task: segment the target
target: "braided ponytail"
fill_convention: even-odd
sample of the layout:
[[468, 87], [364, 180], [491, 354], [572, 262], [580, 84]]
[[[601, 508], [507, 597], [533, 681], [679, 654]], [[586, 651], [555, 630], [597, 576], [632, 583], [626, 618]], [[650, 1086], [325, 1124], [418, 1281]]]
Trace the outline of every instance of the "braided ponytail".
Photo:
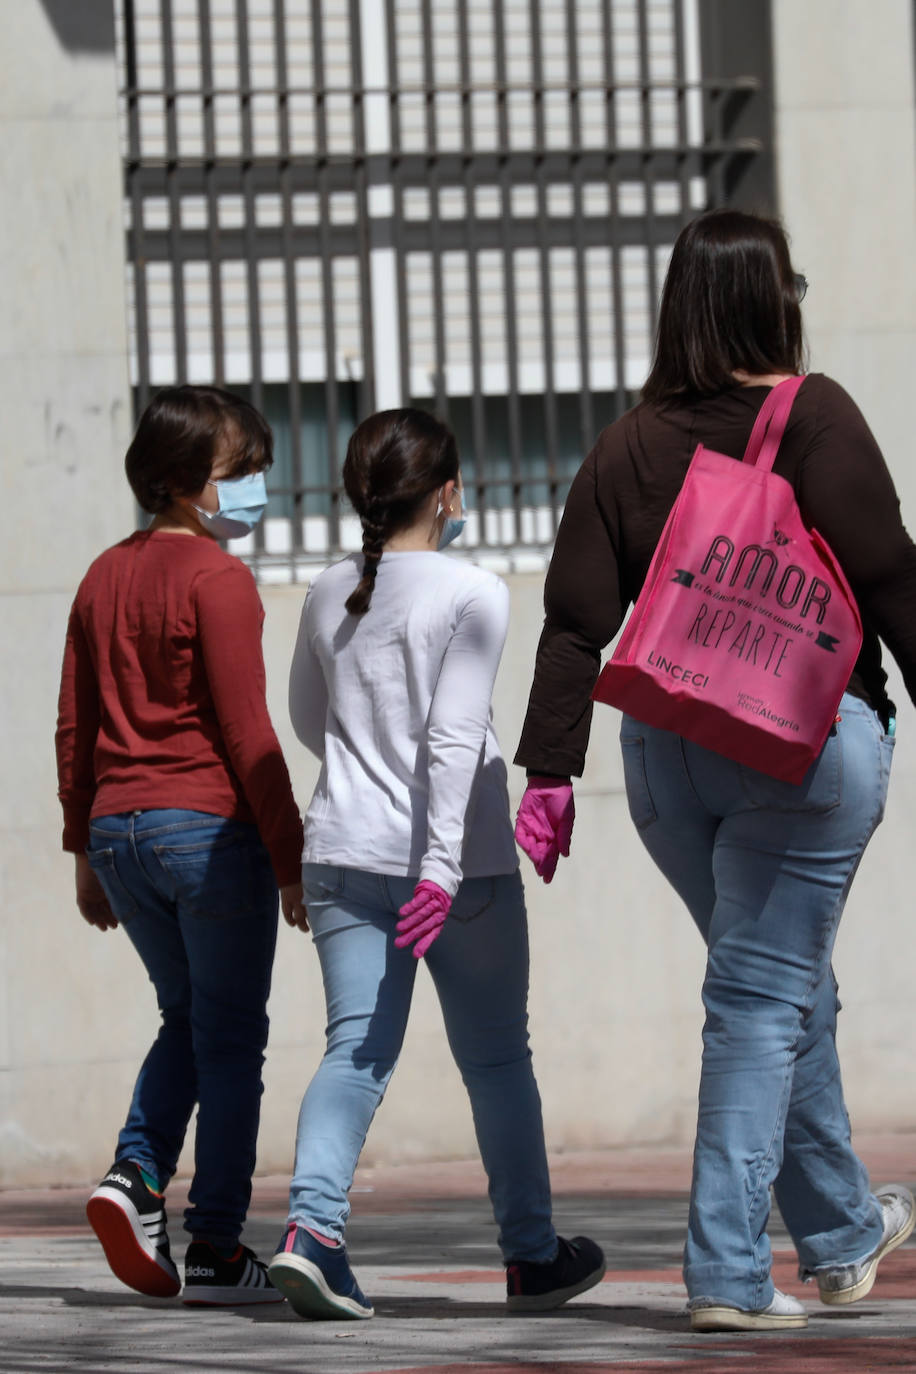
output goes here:
[[364, 558], [361, 579], [357, 586], [345, 602], [347, 611], [355, 615], [363, 615], [368, 611], [378, 569], [387, 535], [384, 524], [377, 519], [363, 519], [363, 537], [362, 550]]
[[381, 411], [362, 421], [350, 438], [343, 470], [344, 485], [351, 503], [361, 521], [363, 565], [360, 581], [345, 602], [348, 613], [361, 616], [369, 610], [378, 568], [386, 542], [396, 533], [412, 525], [430, 494], [458, 476], [458, 452], [451, 430], [427, 412], [411, 408]]

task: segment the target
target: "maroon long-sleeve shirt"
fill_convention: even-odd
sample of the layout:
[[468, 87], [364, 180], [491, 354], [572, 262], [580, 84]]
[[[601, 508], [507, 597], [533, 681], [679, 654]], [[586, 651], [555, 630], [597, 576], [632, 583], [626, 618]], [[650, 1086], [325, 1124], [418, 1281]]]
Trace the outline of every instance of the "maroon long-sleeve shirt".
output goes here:
[[267, 711], [261, 637], [264, 610], [249, 568], [208, 539], [169, 531], [143, 531], [108, 549], [92, 563], [78, 590], [70, 616], [64, 658], [56, 739], [60, 796], [64, 813], [63, 849], [80, 853], [88, 843], [90, 817], [159, 808], [189, 809], [255, 823], [268, 850], [279, 885], [293, 883], [300, 877], [302, 827], [285, 762]]
[[[602, 432], [572, 484], [545, 584], [545, 622], [538, 649], [528, 709], [515, 762], [532, 772], [566, 776], [582, 774], [591, 721], [591, 695], [603, 651], [620, 627], [627, 609], [640, 593], [654, 550], [698, 443], [740, 460], [768, 388], [735, 386], [715, 396], [663, 407], [642, 403]], [[889, 647], [901, 669], [910, 696], [916, 702], [916, 548], [903, 525], [895, 488], [881, 453], [860, 411], [842, 387], [822, 374], [808, 375], [794, 403], [773, 470], [791, 482], [804, 520], [827, 540], [852, 586], [863, 620], [865, 641], [848, 689], [886, 715], [888, 708], [879, 637]]]

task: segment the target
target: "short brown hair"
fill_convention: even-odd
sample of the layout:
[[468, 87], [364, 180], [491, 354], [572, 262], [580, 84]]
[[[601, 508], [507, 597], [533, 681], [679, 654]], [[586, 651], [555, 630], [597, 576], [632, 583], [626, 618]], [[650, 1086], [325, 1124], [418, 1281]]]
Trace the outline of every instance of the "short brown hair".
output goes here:
[[273, 460], [273, 436], [267, 421], [252, 405], [237, 395], [217, 387], [184, 385], [164, 388], [155, 395], [143, 413], [125, 459], [126, 476], [141, 508], [154, 515], [168, 508], [176, 496], [191, 496], [201, 491], [209, 478], [219, 440], [228, 437], [233, 447], [226, 476], [239, 476], [269, 468]]

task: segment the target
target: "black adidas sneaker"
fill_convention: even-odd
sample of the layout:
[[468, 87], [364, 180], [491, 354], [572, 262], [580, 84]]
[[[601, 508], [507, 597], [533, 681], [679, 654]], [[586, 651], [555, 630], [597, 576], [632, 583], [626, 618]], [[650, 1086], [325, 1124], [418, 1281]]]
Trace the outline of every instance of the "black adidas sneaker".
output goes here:
[[188, 1306], [230, 1306], [247, 1304], [283, 1302], [285, 1297], [273, 1285], [267, 1275], [266, 1266], [246, 1247], [239, 1245], [231, 1258], [224, 1258], [205, 1241], [196, 1240], [189, 1245], [185, 1257], [185, 1282], [183, 1301]]
[[179, 1293], [181, 1286], [178, 1272], [171, 1258], [166, 1228], [167, 1220], [163, 1196], [147, 1187], [136, 1164], [128, 1160], [115, 1161], [87, 1202], [87, 1217], [104, 1250], [110, 1268], [119, 1280], [135, 1290], [148, 1296], [173, 1297]]

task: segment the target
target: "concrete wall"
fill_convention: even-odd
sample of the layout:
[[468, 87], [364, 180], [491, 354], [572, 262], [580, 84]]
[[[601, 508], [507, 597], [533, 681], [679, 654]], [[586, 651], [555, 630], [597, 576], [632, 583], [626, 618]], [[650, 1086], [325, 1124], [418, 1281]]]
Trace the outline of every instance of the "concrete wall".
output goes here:
[[[872, 427], [895, 478], [905, 521], [916, 536], [916, 470], [911, 413], [916, 335], [916, 211], [913, 4], [908, 0], [805, 0], [776, 0], [774, 7], [778, 172], [782, 211], [792, 239], [794, 261], [811, 283], [803, 308], [813, 369], [831, 374], [852, 393]], [[912, 819], [916, 802], [916, 716], [892, 659], [886, 655], [899, 713], [898, 739], [886, 819], [865, 856], [840, 933], [835, 964], [844, 1005], [840, 1043], [852, 1119], [861, 1125], [913, 1124], [914, 1005], [909, 970], [912, 964]]]
[[[72, 860], [59, 851], [60, 820], [53, 755], [57, 686], [67, 611], [78, 580], [93, 555], [131, 527], [134, 509], [120, 469], [129, 431], [121, 187], [111, 16], [88, 50], [69, 47], [71, 25], [55, 26], [60, 6], [26, 1], [0, 7], [0, 172], [4, 209], [0, 222], [0, 412], [3, 416], [2, 500], [6, 527], [0, 550], [0, 591], [4, 651], [0, 665], [4, 783], [0, 799], [0, 1183], [84, 1177], [87, 1143], [99, 1135], [108, 1097], [109, 1062], [119, 1056], [120, 1025], [131, 1022], [136, 992], [121, 940], [93, 939], [72, 905]], [[95, 5], [97, 21], [107, 7]]]
[[[7, 524], [0, 565], [5, 653], [1, 667], [6, 788], [0, 801], [0, 1185], [87, 1181], [107, 1165], [136, 1070], [157, 1024], [152, 992], [122, 933], [99, 934], [82, 923], [73, 904], [71, 862], [60, 854], [52, 747], [58, 672], [67, 608], [80, 575], [95, 553], [131, 528], [134, 515], [120, 469], [129, 431], [120, 177], [110, 30], [96, 33], [89, 51], [74, 46], [73, 6], [62, 0], [18, 0], [0, 13], [0, 174], [7, 210], [0, 228], [2, 399], [6, 442], [2, 476]], [[907, 0], [873, 0], [864, 17], [858, 0], [778, 0], [775, 7], [781, 196], [798, 263], [812, 283], [805, 309], [815, 366], [836, 375], [859, 400], [889, 458], [911, 523], [916, 523], [916, 479], [909, 458], [906, 412], [914, 338], [913, 46]], [[551, 1148], [688, 1141], [692, 1136], [699, 1049], [702, 950], [685, 913], [645, 857], [625, 811], [613, 711], [598, 708], [586, 776], [578, 787], [573, 853], [547, 889], [527, 871], [532, 940], [531, 1029]], [[840, 937], [837, 961], [846, 1006], [842, 1044], [853, 1121], [862, 1128], [914, 1127], [916, 1111], [909, 1091], [912, 1030], [909, 833], [916, 796], [916, 719], [901, 693], [900, 740], [888, 819], [865, 860]], [[422, 974], [403, 1060], [371, 1133], [366, 1162], [468, 1155], [474, 1148], [469, 1112], [445, 1044], [428, 977]], [[283, 927], [276, 965], [259, 1168], [283, 1172], [290, 1166], [299, 1097], [321, 1052], [325, 1011], [310, 940]], [[514, 615], [494, 701], [498, 729], [508, 756], [515, 750], [540, 624], [541, 578], [510, 577]], [[269, 699], [302, 803], [306, 804], [316, 771], [286, 727], [286, 677], [304, 588], [265, 588]], [[514, 803], [524, 786], [519, 770], [511, 770]]]

